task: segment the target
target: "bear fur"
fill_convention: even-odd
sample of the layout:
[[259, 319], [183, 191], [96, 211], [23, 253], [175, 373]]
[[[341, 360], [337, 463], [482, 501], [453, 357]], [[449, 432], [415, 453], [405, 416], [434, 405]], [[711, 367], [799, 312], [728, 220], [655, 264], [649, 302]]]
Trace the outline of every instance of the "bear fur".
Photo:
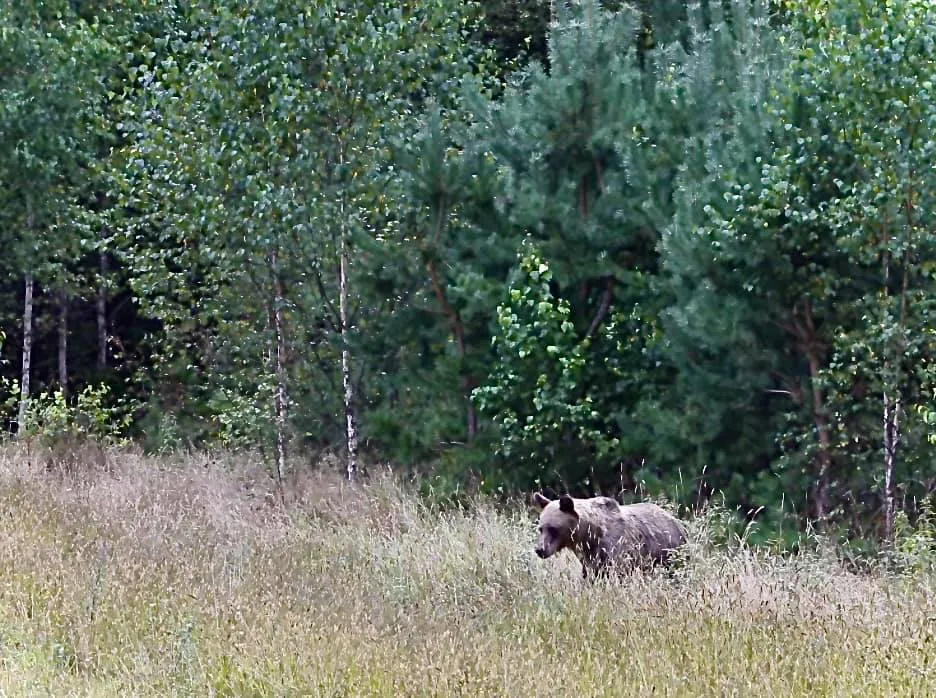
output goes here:
[[539, 557], [545, 559], [565, 548], [572, 550], [581, 561], [583, 577], [605, 575], [611, 570], [625, 573], [638, 569], [647, 570], [656, 565], [669, 566], [674, 557], [674, 551], [687, 542], [686, 532], [680, 521], [653, 503], [622, 505], [607, 496], [581, 499], [564, 496], [552, 501], [537, 491], [532, 500], [541, 510], [539, 521], [539, 541], [535, 551]]

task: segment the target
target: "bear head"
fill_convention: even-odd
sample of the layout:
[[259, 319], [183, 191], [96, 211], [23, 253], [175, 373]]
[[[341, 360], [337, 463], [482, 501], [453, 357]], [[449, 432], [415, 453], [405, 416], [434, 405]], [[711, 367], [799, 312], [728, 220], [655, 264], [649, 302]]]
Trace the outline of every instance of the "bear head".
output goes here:
[[539, 492], [533, 495], [533, 501], [541, 510], [539, 521], [539, 539], [535, 552], [541, 558], [548, 558], [563, 549], [572, 545], [573, 539], [573, 534], [579, 523], [579, 517], [575, 509], [573, 499], [565, 495], [556, 500], [550, 500]]

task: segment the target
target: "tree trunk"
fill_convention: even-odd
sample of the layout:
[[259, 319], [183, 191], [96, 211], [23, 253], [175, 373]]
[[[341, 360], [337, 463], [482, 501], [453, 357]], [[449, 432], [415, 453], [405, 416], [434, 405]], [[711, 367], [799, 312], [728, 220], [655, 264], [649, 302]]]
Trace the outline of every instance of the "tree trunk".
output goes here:
[[[467, 442], [472, 442], [477, 435], [478, 423], [477, 410], [471, 399], [471, 392], [477, 386], [474, 377], [465, 369], [466, 343], [464, 325], [459, 313], [450, 303], [442, 284], [435, 261], [430, 257], [426, 262], [426, 267], [429, 274], [431, 286], [444, 314], [448, 318], [461, 362], [462, 383], [461, 387], [466, 403], [466, 420]], [[444, 196], [438, 204], [433, 240], [435, 249], [438, 249], [445, 220], [444, 215], [446, 211], [446, 200]]]
[[816, 429], [819, 448], [816, 458], [816, 482], [814, 492], [814, 517], [820, 524], [827, 519], [829, 511], [828, 494], [831, 475], [832, 459], [832, 450], [829, 419], [824, 401], [824, 394], [820, 385], [821, 362], [823, 349], [817, 334], [809, 300], [794, 307], [792, 321], [786, 328], [796, 337], [798, 347], [808, 361], [810, 379], [813, 423]]
[[477, 411], [471, 396], [472, 392], [476, 386], [474, 380], [471, 376], [466, 375], [463, 380], [463, 390], [467, 404], [466, 426], [467, 432], [467, 439], [470, 444], [476, 437], [478, 429], [478, 424]]
[[[900, 362], [905, 350], [903, 334], [906, 323], [907, 301], [909, 278], [909, 250], [904, 252], [903, 273], [900, 292], [898, 322], [893, 356], [894, 368], [893, 374], [890, 369], [890, 352], [885, 348], [883, 391], [883, 436], [884, 458], [884, 541], [889, 548], [894, 543], [894, 516], [895, 512], [894, 495], [894, 473], [897, 449], [900, 437], [899, 425], [901, 406], [901, 379]], [[883, 265], [883, 285], [885, 304], [889, 304], [890, 262], [890, 254], [885, 251]], [[908, 199], [907, 209], [908, 229], [912, 229], [911, 207]], [[885, 325], [887, 322], [887, 311], [885, 310]]]
[[30, 391], [31, 359], [33, 332], [32, 324], [34, 283], [32, 273], [28, 271], [25, 278], [25, 295], [23, 321], [23, 339], [22, 362], [21, 393], [19, 408], [17, 430], [18, 435], [25, 435], [27, 424], [27, 414]]
[[[348, 222], [346, 216], [345, 199], [343, 193], [339, 198], [339, 231], [340, 235], [339, 246], [339, 328], [342, 346], [341, 357], [341, 368], [345, 417], [347, 457], [346, 470], [348, 481], [354, 481], [359, 474], [358, 457], [358, 444], [354, 406], [354, 386], [351, 373], [351, 358], [349, 346], [350, 331], [349, 320], [348, 257], [349, 252], [348, 235]], [[344, 165], [344, 150], [339, 148], [339, 169], [343, 171]]]
[[888, 546], [892, 545], [894, 538], [894, 485], [893, 478], [895, 459], [899, 437], [899, 423], [900, 401], [899, 395], [892, 401], [885, 389], [883, 397], [883, 434], [885, 469], [884, 478], [885, 520], [885, 541]]
[[358, 473], [358, 447], [354, 409], [354, 391], [351, 373], [351, 360], [348, 342], [350, 331], [348, 317], [348, 247], [346, 237], [344, 233], [344, 211], [342, 205], [342, 234], [340, 242], [339, 277], [339, 301], [340, 331], [342, 343], [341, 366], [346, 427], [347, 463], [347, 476], [349, 481], [353, 481]]
[[[895, 436], [897, 416], [894, 409], [897, 405], [892, 405], [888, 391], [889, 372], [887, 354], [885, 349], [883, 391], [883, 425], [884, 471], [885, 529], [884, 534], [885, 542], [888, 546], [892, 542], [893, 524], [893, 471], [894, 457], [896, 450]], [[889, 300], [890, 254], [885, 250], [883, 257], [883, 290], [885, 302], [884, 318], [885, 324], [887, 319], [887, 305]], [[885, 243], [888, 238], [885, 232]]]
[[58, 375], [59, 387], [63, 395], [67, 398], [68, 394], [68, 365], [67, 360], [68, 338], [68, 296], [66, 291], [60, 290], [58, 294]]
[[98, 369], [104, 370], [107, 366], [107, 302], [106, 279], [109, 269], [108, 259], [106, 253], [102, 251], [100, 254], [100, 273], [101, 277], [97, 292], [96, 306], [97, 326], [97, 336], [98, 350], [97, 363]]
[[831, 473], [831, 442], [829, 424], [824, 403], [824, 395], [818, 383], [820, 368], [819, 358], [815, 350], [809, 350], [807, 354], [812, 390], [812, 407], [814, 423], [817, 430], [819, 445], [817, 476], [815, 491], [815, 517], [820, 523], [825, 521], [828, 515], [828, 499], [829, 481]]
[[614, 286], [614, 277], [607, 277], [605, 280], [605, 285], [598, 308], [590, 324], [585, 336], [588, 338], [593, 338], [606, 318], [610, 308]]
[[275, 438], [275, 472], [277, 484], [282, 497], [286, 455], [286, 429], [288, 404], [286, 386], [284, 317], [283, 311], [284, 295], [282, 280], [279, 267], [278, 250], [270, 253], [274, 290], [273, 307], [272, 312], [275, 340], [275, 364], [274, 368], [276, 379], [274, 406]]
[[[449, 320], [459, 357], [464, 363], [466, 355], [466, 344], [464, 326], [459, 313], [453, 307], [449, 301], [444, 290], [434, 261], [429, 260], [426, 265], [432, 287], [443, 312]], [[469, 443], [476, 437], [478, 425], [477, 412], [475, 405], [471, 402], [471, 393], [476, 385], [473, 376], [462, 369], [462, 389], [467, 405], [466, 423], [467, 433], [467, 439]]]

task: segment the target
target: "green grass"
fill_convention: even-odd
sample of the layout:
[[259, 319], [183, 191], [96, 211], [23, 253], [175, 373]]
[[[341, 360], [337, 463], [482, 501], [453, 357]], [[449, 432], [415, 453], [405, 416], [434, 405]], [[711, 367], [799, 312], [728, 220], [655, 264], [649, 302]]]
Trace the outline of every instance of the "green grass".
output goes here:
[[50, 474], [10, 447], [0, 453], [0, 695], [9, 696], [460, 696], [922, 696], [936, 691], [936, 614], [932, 578], [848, 573], [830, 556], [771, 557], [746, 550], [718, 551], [705, 544], [700, 523], [694, 526], [693, 558], [675, 579], [637, 575], [618, 584], [583, 585], [570, 554], [543, 562], [533, 555], [533, 514], [522, 504], [507, 512], [480, 501], [470, 514], [429, 512], [390, 479], [351, 489], [327, 474], [293, 479], [286, 507], [278, 506], [262, 470], [236, 458], [149, 459], [133, 454], [108, 454], [114, 469], [69, 476]]

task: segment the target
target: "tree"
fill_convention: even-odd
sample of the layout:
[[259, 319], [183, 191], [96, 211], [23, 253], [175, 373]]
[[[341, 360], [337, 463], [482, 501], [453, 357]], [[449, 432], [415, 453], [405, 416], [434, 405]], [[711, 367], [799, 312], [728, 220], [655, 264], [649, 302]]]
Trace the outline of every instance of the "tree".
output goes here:
[[[566, 481], [564, 465], [574, 458], [569, 452], [586, 443], [593, 449], [599, 460], [618, 447], [619, 438], [605, 431], [604, 415], [599, 412], [591, 394], [580, 389], [585, 379], [590, 347], [595, 335], [580, 336], [571, 320], [571, 309], [568, 302], [553, 295], [551, 270], [534, 246], [526, 239], [518, 255], [518, 266], [505, 303], [498, 307], [498, 330], [494, 337], [495, 359], [487, 384], [474, 390], [474, 398], [500, 431], [498, 453], [513, 464], [506, 476], [511, 487], [522, 487], [545, 478]], [[619, 322], [611, 321], [598, 329], [602, 337], [621, 345], [623, 338], [618, 335]], [[575, 482], [575, 486], [589, 485], [596, 474], [592, 470], [584, 481]]]
[[[715, 152], [746, 146], [744, 124], [759, 96], [772, 44], [763, 8], [748, 12], [740, 2], [730, 20], [711, 7], [709, 13], [689, 12], [682, 29], [672, 31], [681, 39], [646, 47], [637, 40], [645, 28], [643, 14], [626, 6], [613, 13], [591, 1], [556, 5], [555, 23], [549, 37], [550, 67], [531, 66], [507, 92], [503, 101], [481, 112], [487, 146], [505, 173], [497, 202], [510, 229], [526, 231], [551, 274], [549, 303], [569, 310], [562, 322], [544, 323], [543, 346], [555, 346], [550, 333], [567, 334], [566, 322], [574, 329], [583, 364], [576, 369], [575, 390], [564, 397], [570, 408], [588, 403], [596, 416], [588, 430], [605, 435], [597, 442], [568, 434], [557, 415], [530, 404], [513, 428], [527, 431], [531, 423], [550, 429], [564, 446], [562, 455], [535, 442], [527, 445], [541, 465], [559, 461], [563, 479], [577, 483], [598, 473], [598, 482], [630, 487], [653, 472], [641, 465], [653, 456], [664, 470], [671, 455], [658, 437], [660, 405], [673, 378], [672, 365], [665, 361], [660, 320], [668, 289], [661, 283], [658, 243], [676, 214], [678, 181], [688, 173], [705, 174]], [[486, 403], [494, 415], [526, 398], [523, 392], [500, 384], [505, 375], [542, 376], [546, 384], [565, 385], [560, 373], [545, 372], [542, 355], [518, 351], [505, 369], [489, 379]], [[719, 190], [718, 175], [710, 172], [704, 186]], [[526, 297], [525, 281], [509, 291]], [[514, 340], [498, 335], [504, 348]], [[513, 442], [520, 432], [501, 436]]]
[[[374, 301], [364, 296], [363, 277], [373, 256], [392, 243], [400, 217], [391, 145], [406, 140], [428, 95], [444, 89], [465, 63], [455, 52], [471, 8], [452, 3], [320, 3], [314, 7], [273, 1], [235, 10], [202, 2], [184, 23], [215, 28], [189, 36], [181, 25], [160, 41], [140, 77], [147, 86], [147, 120], [132, 127], [143, 135], [125, 154], [131, 169], [132, 206], [146, 212], [125, 229], [122, 245], [147, 311], [163, 321], [181, 345], [193, 343], [184, 334], [193, 330], [210, 351], [198, 349], [205, 387], [216, 395], [215, 410], [227, 400], [235, 407], [259, 385], [276, 385], [272, 393], [260, 392], [275, 404], [277, 426], [306, 421], [304, 431], [326, 444], [333, 435], [321, 427], [322, 415], [343, 427], [349, 477], [356, 474], [356, 413], [362, 401], [356, 390], [367, 365], [351, 362], [360, 323], [374, 314]], [[264, 355], [278, 357], [287, 364], [264, 367]], [[244, 373], [229, 381], [225, 368], [237, 365]], [[293, 419], [280, 416], [288, 403]], [[447, 37], [440, 53], [437, 36]], [[341, 389], [323, 389], [337, 381]]]
[[[803, 3], [800, 23], [804, 46], [795, 93], [828, 131], [804, 130], [806, 139], [814, 144], [823, 135], [834, 137], [833, 157], [820, 162], [834, 188], [823, 209], [835, 234], [835, 243], [848, 254], [853, 271], [848, 278], [854, 296], [852, 324], [837, 326], [832, 349], [830, 379], [833, 390], [852, 393], [857, 380], [870, 395], [878, 395], [883, 415], [878, 449], [881, 466], [871, 471], [882, 473], [883, 537], [893, 542], [898, 449], [903, 434], [924, 431], [919, 421], [906, 423], [936, 384], [933, 348], [923, 329], [931, 323], [936, 303], [936, 287], [929, 262], [936, 251], [930, 231], [936, 181], [930, 174], [935, 142], [928, 135], [936, 121], [936, 103], [926, 87], [936, 81], [936, 51], [930, 34], [936, 15], [931, 3], [908, 0], [897, 3]], [[853, 434], [864, 410], [858, 410], [843, 429]], [[844, 160], [854, 166], [839, 173], [832, 168]], [[904, 449], [911, 464], [920, 455]], [[842, 374], [851, 364], [853, 376]]]
[[70, 297], [78, 283], [74, 268], [81, 255], [80, 231], [75, 220], [101, 136], [94, 126], [105, 94], [96, 69], [102, 47], [96, 40], [92, 28], [74, 14], [68, 3], [20, 3], [0, 2], [0, 24], [5, 28], [0, 37], [0, 102], [0, 138], [4, 142], [0, 156], [0, 222], [9, 237], [5, 240], [12, 262], [11, 272], [24, 280], [23, 304], [21, 398], [19, 428], [23, 430], [31, 388], [35, 298], [37, 290], [50, 289], [57, 298], [58, 330], [58, 380], [65, 391], [68, 385], [67, 347], [68, 343], [67, 311]]
[[[503, 288], [501, 279], [511, 264], [508, 253], [484, 225], [495, 220], [490, 202], [498, 183], [493, 164], [480, 148], [471, 114], [459, 103], [444, 105], [437, 102], [431, 104], [422, 128], [413, 140], [415, 146], [398, 152], [397, 157], [410, 207], [403, 225], [408, 235], [398, 249], [401, 259], [398, 285], [415, 289], [403, 314], [407, 328], [396, 324], [392, 330], [395, 337], [414, 335], [410, 341], [432, 346], [430, 357], [422, 350], [422, 361], [431, 361], [431, 370], [413, 368], [423, 375], [416, 380], [450, 385], [457, 390], [454, 413], [461, 412], [461, 424], [457, 427], [438, 415], [449, 415], [451, 402], [440, 400], [437, 391], [426, 408], [440, 424], [431, 439], [436, 442], [448, 439], [471, 446], [479, 433], [479, 419], [470, 395], [489, 356], [491, 310]], [[403, 382], [417, 378], [409, 372]], [[484, 86], [472, 81], [472, 89]]]
[[[760, 434], [760, 457], [768, 467], [754, 491], [755, 504], [768, 505], [777, 500], [777, 487], [787, 493], [806, 490], [809, 516], [827, 524], [846, 513], [868, 513], [865, 497], [883, 470], [884, 536], [891, 536], [896, 446], [908, 405], [916, 405], [931, 388], [931, 347], [921, 329], [931, 317], [933, 285], [925, 261], [932, 253], [926, 236], [929, 183], [924, 176], [931, 146], [921, 134], [932, 107], [916, 87], [931, 71], [924, 29], [931, 20], [928, 4], [908, 2], [892, 7], [869, 3], [788, 3], [793, 19], [789, 37], [795, 53], [770, 104], [769, 148], [760, 148], [756, 176], [734, 173], [732, 192], [720, 200], [702, 198], [709, 220], [701, 225], [676, 228], [666, 240], [666, 256], [678, 302], [670, 310], [670, 336], [683, 381], [691, 381], [688, 403], [719, 416], [707, 437], [744, 445], [735, 425], [751, 414], [747, 435]], [[880, 417], [871, 417], [872, 395], [885, 418], [877, 448], [869, 437]], [[930, 460], [918, 449], [906, 459], [918, 468]], [[919, 449], [925, 444], [919, 424], [908, 426]]]

